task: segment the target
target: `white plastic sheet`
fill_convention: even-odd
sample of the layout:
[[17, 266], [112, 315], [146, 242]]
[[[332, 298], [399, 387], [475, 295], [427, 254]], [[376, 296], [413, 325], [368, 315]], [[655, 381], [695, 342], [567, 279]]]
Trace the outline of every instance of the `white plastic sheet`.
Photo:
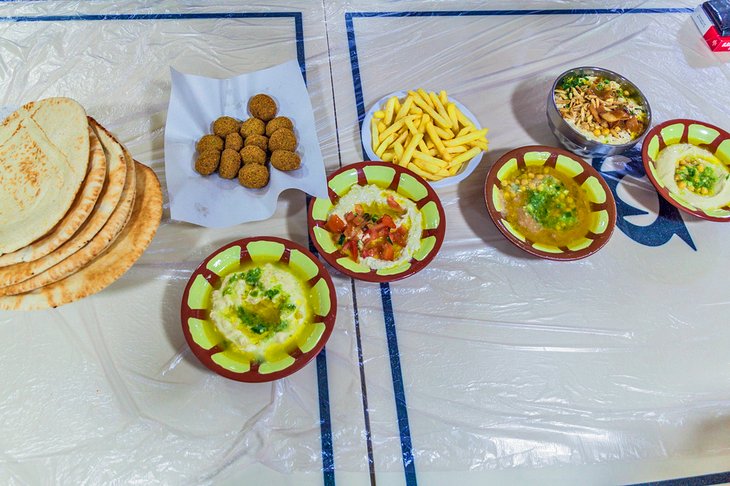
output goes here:
[[220, 378], [198, 364], [185, 345], [179, 322], [179, 300], [191, 270], [212, 250], [238, 237], [262, 234], [286, 237], [307, 244], [303, 193], [287, 190], [271, 220], [213, 230], [170, 221], [168, 211], [154, 243], [128, 274], [101, 294], [52, 312], [0, 313], [0, 483], [119, 483], [342, 484], [381, 484], [630, 483], [730, 470], [730, 370], [727, 284], [729, 227], [681, 215], [660, 201], [641, 171], [637, 154], [592, 162], [617, 190], [620, 223], [612, 239], [598, 254], [576, 263], [538, 261], [511, 247], [487, 218], [481, 190], [490, 164], [511, 148], [534, 143], [555, 144], [543, 112], [553, 77], [571, 66], [594, 64], [623, 73], [648, 95], [656, 123], [675, 117], [698, 118], [727, 128], [730, 122], [729, 57], [710, 53], [690, 21], [690, 2], [473, 2], [285, 2], [246, 4], [235, 2], [138, 3], [78, 2], [16, 2], [0, 4], [0, 106], [53, 95], [73, 96], [126, 143], [137, 160], [152, 166], [165, 184], [162, 137], [170, 87], [169, 66], [221, 78], [302, 57], [327, 171], [362, 159], [358, 120], [362, 110], [389, 92], [423, 86], [446, 89], [489, 127], [490, 151], [475, 172], [458, 186], [438, 190], [446, 211], [447, 237], [439, 255], [425, 271], [388, 287], [351, 281], [333, 272], [339, 303], [337, 324], [323, 356], [290, 378], [272, 384], [246, 385]]

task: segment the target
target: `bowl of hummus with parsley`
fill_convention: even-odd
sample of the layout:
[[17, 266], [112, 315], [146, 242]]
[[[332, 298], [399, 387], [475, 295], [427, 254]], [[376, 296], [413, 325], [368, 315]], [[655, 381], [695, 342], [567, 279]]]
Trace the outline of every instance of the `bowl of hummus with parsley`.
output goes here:
[[331, 278], [320, 262], [306, 249], [291, 241], [273, 237], [259, 237], [235, 241], [217, 250], [196, 269], [186, 287], [183, 298], [181, 316], [185, 337], [194, 353], [204, 364], [217, 373], [239, 381], [260, 382], [282, 378], [300, 369], [321, 350], [332, 331], [336, 313], [336, 297]]
[[679, 119], [665, 122], [651, 130], [647, 135], [642, 151], [643, 162], [648, 177], [662, 197], [679, 209], [704, 219], [723, 222], [730, 221], [730, 135], [720, 128], [700, 121]]

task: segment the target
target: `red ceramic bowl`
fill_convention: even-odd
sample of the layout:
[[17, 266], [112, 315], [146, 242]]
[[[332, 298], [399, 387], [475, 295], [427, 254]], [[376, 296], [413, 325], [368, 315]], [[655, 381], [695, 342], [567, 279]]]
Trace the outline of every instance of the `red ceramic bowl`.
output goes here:
[[704, 210], [696, 207], [685, 200], [681, 195], [670, 191], [660, 179], [656, 169], [655, 162], [660, 152], [669, 145], [680, 143], [688, 143], [705, 149], [712, 153], [726, 165], [730, 166], [730, 133], [716, 126], [704, 122], [687, 119], [674, 119], [662, 123], [651, 129], [646, 136], [642, 148], [642, 158], [645, 171], [649, 179], [661, 196], [678, 209], [703, 219], [719, 222], [730, 222], [730, 203], [718, 209]]
[[[491, 168], [486, 179], [484, 195], [489, 215], [501, 233], [512, 243], [519, 248], [533, 255], [546, 259], [561, 261], [578, 260], [592, 255], [605, 245], [612, 235], [616, 221], [616, 208], [614, 199], [610, 190], [598, 172], [581, 158], [565, 150], [547, 146], [526, 146], [511, 151], [502, 156]], [[503, 218], [501, 189], [503, 180], [509, 177], [511, 173], [527, 166], [542, 166], [551, 167], [570, 177], [583, 188], [590, 202], [591, 216], [592, 221], [587, 234], [562, 248], [533, 242], [528, 239]]]
[[[416, 273], [426, 267], [434, 258], [442, 245], [445, 233], [445, 214], [438, 196], [428, 183], [412, 171], [391, 163], [381, 162], [359, 162], [344, 167], [333, 173], [328, 179], [329, 198], [313, 198], [310, 202], [308, 213], [309, 219], [309, 232], [311, 239], [321, 256], [331, 265], [344, 274], [356, 279], [373, 282], [390, 282], [405, 278]], [[390, 189], [413, 201], [423, 216], [424, 227], [420, 244], [410, 261], [391, 269], [374, 270], [353, 261], [339, 250], [333, 241], [332, 234], [324, 227], [333, 205], [355, 185], [363, 185], [373, 184], [385, 189]]]
[[[322, 350], [330, 336], [335, 323], [337, 304], [334, 286], [327, 271], [319, 260], [305, 248], [291, 241], [274, 237], [255, 237], [234, 241], [220, 248], [207, 257], [192, 274], [186, 286], [181, 303], [181, 322], [186, 341], [195, 355], [205, 366], [224, 377], [243, 382], [268, 382], [289, 376], [303, 367]], [[226, 346], [226, 341], [209, 320], [210, 296], [213, 289], [219, 285], [223, 277], [249, 261], [261, 262], [281, 262], [300, 277], [309, 286], [313, 315], [312, 323], [307, 324], [302, 339], [292, 351], [273, 362], [252, 360], [231, 347]]]

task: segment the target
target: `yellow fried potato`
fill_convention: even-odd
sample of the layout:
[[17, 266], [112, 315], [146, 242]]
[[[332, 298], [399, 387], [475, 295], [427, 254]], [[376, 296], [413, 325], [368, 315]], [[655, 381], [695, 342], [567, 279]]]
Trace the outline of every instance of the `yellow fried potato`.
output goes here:
[[446, 147], [447, 152], [451, 154], [457, 154], [462, 153], [467, 151], [466, 147], [462, 145], [454, 147]]
[[469, 142], [485, 136], [487, 132], [487, 129], [483, 129], [481, 130], [472, 132], [457, 138], [443, 142], [445, 146], [453, 146], [462, 145]]
[[450, 167], [463, 164], [465, 162], [471, 159], [482, 151], [478, 147], [474, 147], [469, 150], [463, 153], [458, 155], [452, 159], [450, 163]]
[[393, 144], [394, 151], [399, 160], [403, 157], [404, 149], [403, 145], [396, 140]]
[[472, 121], [467, 118], [461, 111], [457, 109], [456, 112], [457, 118], [460, 124], [464, 126], [472, 126], [472, 130], [474, 126], [474, 125]]
[[446, 140], [454, 138], [454, 132], [450, 129], [443, 129], [439, 127], [435, 127], [435, 130], [438, 135], [442, 140]]
[[385, 125], [389, 125], [392, 123], [395, 106], [395, 101], [398, 99], [394, 96], [387, 100], [384, 121]]
[[409, 163], [411, 159], [416, 147], [423, 137], [423, 133], [419, 133], [414, 135], [406, 147], [403, 156], [401, 160], [401, 166]]
[[382, 158], [383, 154], [386, 150], [393, 142], [395, 139], [395, 134], [391, 134], [382, 142], [381, 143], [376, 150], [376, 154], [377, 156]]
[[458, 110], [455, 104], [453, 103], [448, 103], [447, 108], [447, 112], [454, 128], [458, 127], [459, 123], [457, 114], [457, 110]]
[[379, 133], [378, 128], [377, 126], [378, 122], [376, 118], [371, 119], [371, 130], [372, 146], [373, 152], [377, 147], [379, 143]]
[[424, 101], [420, 98], [414, 98], [414, 103], [419, 107], [432, 118], [434, 122], [438, 124], [444, 128], [451, 128], [451, 122], [443, 118], [431, 107]]
[[407, 168], [411, 170], [425, 179], [435, 181], [440, 179], [440, 177], [423, 170], [417, 166], [413, 163], [408, 163]]
[[433, 91], [429, 95], [436, 111], [445, 119], [449, 119], [449, 116], [445, 108], [438, 97]]
[[395, 154], [392, 152], [385, 152], [380, 157], [382, 161], [391, 162], [394, 160]]
[[441, 90], [439, 94], [439, 98], [444, 106], [445, 105], [448, 103], [448, 96], [446, 91], [445, 90]]
[[398, 120], [402, 118], [408, 114], [413, 104], [413, 98], [409, 95], [405, 100], [396, 114], [395, 119]]
[[444, 160], [419, 151], [414, 151], [413, 159], [424, 161], [434, 165], [439, 168], [446, 168], [449, 164]]
[[444, 144], [439, 137], [436, 132], [433, 124], [429, 123], [426, 127], [426, 131], [428, 135], [433, 142], [437, 150], [441, 155], [444, 160], [449, 161], [451, 160], [451, 156], [446, 150]]
[[474, 130], [474, 127], [470, 125], [463, 128], [458, 132], [456, 136], [457, 138], [467, 134]]
[[379, 121], [377, 125], [379, 132], [382, 132], [386, 130], [387, 128], [387, 127], [383, 121]]
[[383, 119], [385, 116], [385, 115], [384, 111], [380, 110], [373, 113], [373, 118], [379, 120]]

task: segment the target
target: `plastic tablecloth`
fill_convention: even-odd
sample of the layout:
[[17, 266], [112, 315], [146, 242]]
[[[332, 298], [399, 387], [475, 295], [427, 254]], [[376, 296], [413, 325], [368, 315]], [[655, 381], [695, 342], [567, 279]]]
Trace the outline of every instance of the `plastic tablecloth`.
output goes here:
[[338, 318], [330, 341], [315, 361], [291, 377], [268, 384], [242, 384], [217, 376], [199, 364], [185, 343], [179, 319], [180, 296], [193, 269], [214, 249], [240, 236], [273, 235], [308, 243], [304, 193], [285, 191], [271, 220], [211, 230], [170, 220], [167, 199], [162, 224], [150, 248], [124, 277], [94, 297], [50, 311], [0, 314], [0, 484], [379, 484], [619, 484], [686, 478], [666, 484], [713, 484], [730, 480], [730, 298], [727, 289], [730, 225], [707, 222], [681, 213], [659, 198], [644, 174], [638, 149], [614, 158], [588, 160], [607, 178], [618, 203], [618, 227], [607, 246], [589, 259], [571, 263], [536, 260], [511, 246], [488, 219], [482, 189], [489, 166], [508, 150], [528, 144], [557, 144], [546, 123], [545, 104], [551, 82], [561, 71], [580, 65], [598, 65], [622, 73], [645, 91], [657, 122], [679, 117], [700, 119], [727, 128], [730, 123], [730, 54], [712, 54], [689, 18], [694, 2], [524, 1], [457, 2], [230, 2], [0, 1], [0, 105], [14, 105], [48, 96], [70, 96], [80, 101], [91, 115], [114, 131], [138, 160], [153, 167], [164, 185], [163, 134], [170, 89], [169, 69], [222, 78], [296, 59], [305, 73], [327, 171], [363, 159], [358, 123], [373, 102], [390, 92], [417, 87], [446, 89], [489, 127], [490, 149], [476, 171], [460, 185], [438, 191], [446, 211], [447, 235], [439, 255], [424, 271], [391, 285], [355, 282], [331, 269], [337, 290]]

